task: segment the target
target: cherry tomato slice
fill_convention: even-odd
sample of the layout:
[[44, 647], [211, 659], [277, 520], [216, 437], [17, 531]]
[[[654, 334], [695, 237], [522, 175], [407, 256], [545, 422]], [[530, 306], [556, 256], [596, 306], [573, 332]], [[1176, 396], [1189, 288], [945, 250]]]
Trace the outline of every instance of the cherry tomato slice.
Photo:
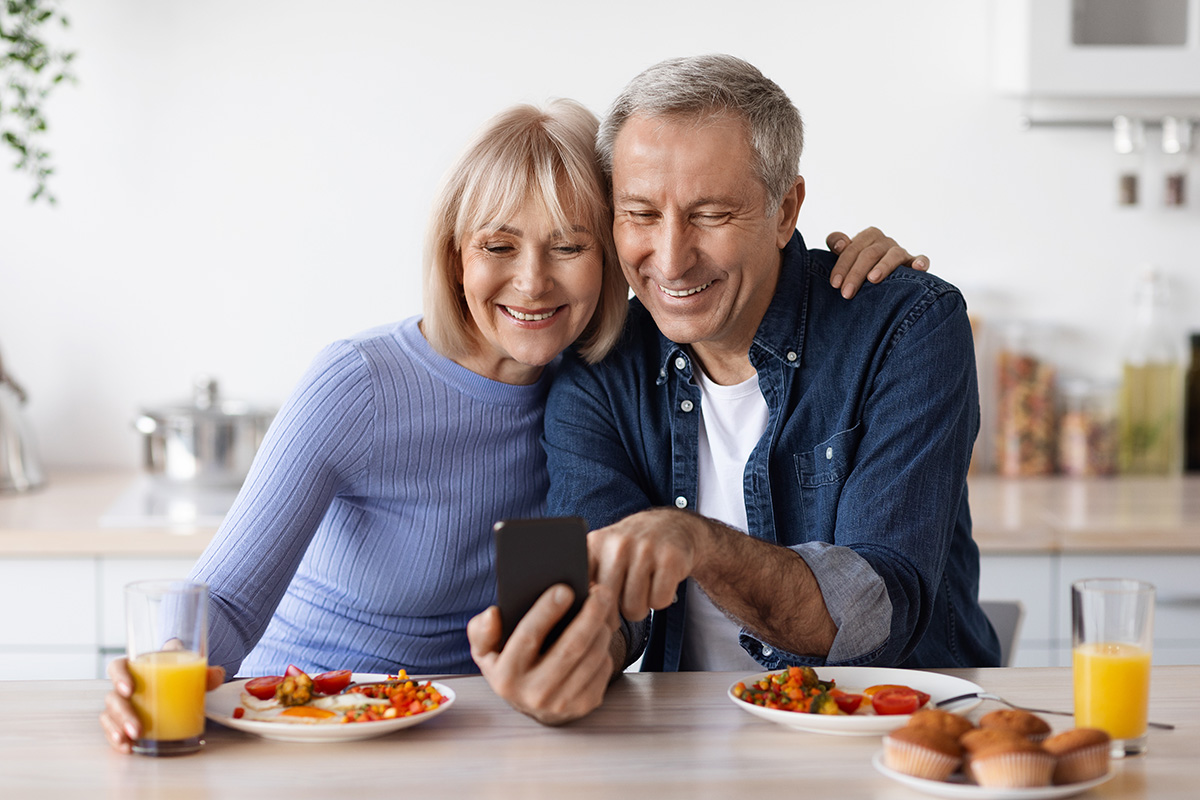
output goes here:
[[352, 674], [350, 670], [336, 670], [319, 674], [313, 678], [313, 687], [317, 693], [327, 695], [336, 694], [350, 684]]
[[285, 672], [285, 677], [290, 677], [302, 674], [305, 674], [304, 671], [290, 663]]
[[283, 680], [283, 676], [265, 676], [251, 679], [244, 686], [245, 691], [260, 700], [268, 700], [274, 697], [278, 686]]
[[916, 692], [908, 687], [897, 686], [884, 688], [875, 692], [871, 699], [872, 707], [878, 715], [895, 715], [910, 714], [917, 710], [922, 704]]
[[853, 714], [860, 706], [863, 700], [863, 694], [848, 693], [834, 688], [830, 693], [834, 699], [839, 709], [846, 714]]

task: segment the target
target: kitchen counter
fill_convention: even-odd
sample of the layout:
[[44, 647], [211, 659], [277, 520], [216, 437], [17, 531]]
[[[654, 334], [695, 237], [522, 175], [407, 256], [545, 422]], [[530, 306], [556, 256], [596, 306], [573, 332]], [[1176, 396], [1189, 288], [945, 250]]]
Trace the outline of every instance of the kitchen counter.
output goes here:
[[102, 519], [122, 496], [150, 479], [135, 471], [106, 470], [102, 471], [61, 471], [50, 474], [45, 487], [29, 493], [0, 495], [0, 557], [25, 556], [55, 556], [72, 557], [128, 555], [149, 556], [200, 556], [215, 532], [217, 524], [197, 524], [187, 521], [132, 521], [115, 524], [104, 523]]
[[968, 480], [974, 537], [983, 553], [1048, 553], [1157, 552], [1200, 553], [1200, 475], [1166, 478], [1128, 476], [1080, 479], [1061, 477], [1013, 479], [990, 476], [974, 476]]
[[[510, 709], [478, 676], [452, 680], [457, 704], [431, 721], [375, 739], [343, 744], [288, 743], [265, 740], [209, 722], [205, 748], [198, 754], [173, 758], [128, 757], [111, 751], [97, 721], [108, 686], [104, 681], [0, 681], [0, 795], [41, 797], [236, 798], [415, 797], [486, 797], [689, 798], [770, 797], [925, 798], [875, 771], [870, 762], [881, 746], [879, 736], [847, 737], [795, 732], [737, 709], [725, 690], [743, 675], [731, 673], [625, 674], [610, 687], [605, 705], [584, 720], [559, 728], [544, 727]], [[1200, 741], [1200, 666], [1154, 668], [1150, 718], [1177, 725], [1175, 731], [1150, 731], [1146, 755], [1114, 761], [1114, 777], [1084, 797], [1171, 800], [1194, 797]], [[948, 670], [1018, 703], [1047, 708], [1071, 708], [1071, 681], [1069, 668]], [[1070, 717], [1046, 717], [1056, 731], [1073, 726]], [[974, 719], [1000, 706], [986, 701], [967, 715]]]
[[[1130, 477], [1087, 479], [1062, 478], [1008, 479], [987, 475], [971, 477], [969, 486], [975, 538], [983, 553], [1112, 552], [1116, 551], [1200, 553], [1200, 475], [1169, 479]], [[144, 477], [133, 471], [75, 471], [53, 473], [44, 489], [28, 494], [0, 494], [0, 556], [103, 556], [108, 555], [199, 556], [215, 531], [216, 524], [101, 525], [100, 519], [124, 491]]]

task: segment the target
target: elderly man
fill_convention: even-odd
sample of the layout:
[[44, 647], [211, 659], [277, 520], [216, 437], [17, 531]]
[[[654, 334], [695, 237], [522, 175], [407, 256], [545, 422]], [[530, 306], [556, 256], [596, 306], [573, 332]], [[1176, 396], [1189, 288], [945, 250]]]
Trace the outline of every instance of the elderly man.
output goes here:
[[[623, 339], [613, 354], [594, 368], [568, 360], [552, 387], [546, 414], [545, 443], [551, 477], [549, 513], [584, 516], [590, 524], [589, 550], [594, 580], [614, 593], [625, 621], [611, 651], [617, 668], [643, 654], [643, 670], [762, 670], [792, 665], [983, 666], [999, 664], [999, 643], [977, 600], [979, 557], [971, 535], [966, 476], [979, 416], [971, 334], [961, 293], [936, 277], [902, 268], [881, 284], [865, 284], [851, 304], [829, 285], [833, 254], [807, 248], [795, 226], [806, 190], [798, 171], [803, 123], [786, 94], [750, 64], [726, 55], [664, 61], [636, 77], [617, 99], [600, 130], [598, 150], [612, 181], [615, 238], [622, 267], [636, 296]], [[595, 685], [595, 665], [579, 665], [566, 678], [579, 683], [579, 702], [558, 704], [552, 722], [587, 713], [604, 691]], [[544, 719], [543, 693], [488, 675], [494, 687], [518, 707]], [[566, 605], [551, 598], [538, 610], [550, 625]]]

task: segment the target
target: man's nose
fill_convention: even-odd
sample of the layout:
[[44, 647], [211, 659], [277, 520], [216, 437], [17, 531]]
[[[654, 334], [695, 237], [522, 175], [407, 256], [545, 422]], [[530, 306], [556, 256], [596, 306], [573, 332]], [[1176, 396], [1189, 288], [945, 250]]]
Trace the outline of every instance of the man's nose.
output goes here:
[[692, 226], [682, 221], [671, 221], [659, 227], [655, 250], [657, 258], [659, 271], [665, 280], [675, 280], [683, 277], [696, 264], [696, 252]]

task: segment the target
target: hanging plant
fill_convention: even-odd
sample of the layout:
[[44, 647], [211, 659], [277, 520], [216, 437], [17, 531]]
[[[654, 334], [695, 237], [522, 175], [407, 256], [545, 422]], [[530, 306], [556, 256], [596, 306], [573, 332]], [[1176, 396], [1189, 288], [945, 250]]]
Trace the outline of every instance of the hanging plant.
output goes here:
[[56, 24], [66, 29], [70, 23], [60, 10], [58, 0], [0, 0], [0, 139], [14, 154], [14, 170], [29, 174], [35, 184], [29, 200], [44, 199], [53, 205], [57, 199], [48, 191], [47, 181], [54, 171], [43, 142], [47, 127], [43, 106], [53, 89], [63, 82], [75, 82], [70, 67], [76, 53], [53, 50], [43, 35], [47, 27]]

